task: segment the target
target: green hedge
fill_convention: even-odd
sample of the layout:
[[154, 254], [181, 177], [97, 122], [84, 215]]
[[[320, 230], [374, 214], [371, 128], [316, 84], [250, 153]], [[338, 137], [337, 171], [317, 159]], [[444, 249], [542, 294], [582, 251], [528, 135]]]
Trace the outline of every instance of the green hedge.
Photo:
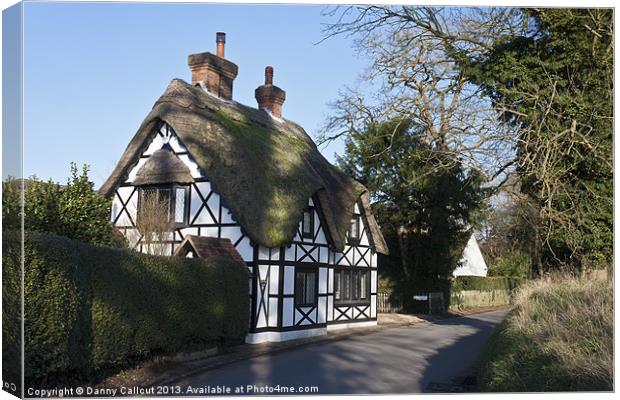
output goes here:
[[10, 239], [15, 236], [4, 233], [2, 239], [3, 254], [2, 269], [2, 380], [8, 384], [10, 389], [10, 383], [16, 385], [15, 391], [10, 392], [17, 396], [21, 396], [21, 347], [21, 293], [20, 289], [21, 285], [21, 276], [19, 264], [7, 260], [18, 260], [21, 256], [21, 246], [17, 245]]
[[[218, 257], [206, 260], [150, 256], [127, 250], [93, 246], [51, 234], [27, 233], [25, 244], [25, 298], [26, 380], [30, 386], [54, 385], [60, 381], [85, 379], [106, 370], [119, 368], [155, 355], [199, 350], [214, 345], [242, 342], [247, 332], [249, 304], [247, 269], [240, 263]], [[20, 267], [16, 251], [20, 246], [18, 233], [5, 232], [3, 239], [5, 276], [13, 276]]]
[[467, 276], [459, 276], [454, 278], [451, 285], [452, 292], [466, 290], [478, 290], [482, 291], [501, 290], [510, 290], [514, 289], [524, 282], [526, 280], [522, 278], [506, 277], [489, 277]]

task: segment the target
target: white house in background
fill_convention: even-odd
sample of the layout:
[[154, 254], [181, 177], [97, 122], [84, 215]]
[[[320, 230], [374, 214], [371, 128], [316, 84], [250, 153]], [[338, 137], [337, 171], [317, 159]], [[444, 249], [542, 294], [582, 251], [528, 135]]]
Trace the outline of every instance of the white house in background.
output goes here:
[[174, 230], [164, 242], [167, 254], [194, 257], [228, 254], [246, 264], [250, 274], [251, 321], [247, 342], [279, 341], [324, 333], [333, 328], [376, 325], [377, 252], [387, 254], [387, 247], [371, 211], [367, 189], [332, 166], [318, 151], [315, 144], [302, 128], [281, 115], [286, 92], [273, 85], [273, 68], [266, 67], [264, 84], [255, 90], [258, 108], [242, 105], [232, 100], [233, 84], [239, 68], [224, 57], [225, 34], [217, 33], [217, 54], [205, 53], [189, 55], [188, 62], [193, 75], [191, 84], [175, 78], [156, 103], [130, 142], [112, 174], [100, 189], [100, 193], [113, 198], [111, 219], [132, 246], [141, 251], [147, 251], [137, 228], [142, 198], [146, 195], [155, 195], [166, 204]]
[[487, 276], [487, 266], [484, 259], [476, 239], [474, 235], [472, 234], [463, 252], [459, 267], [454, 270], [453, 276], [479, 276], [483, 277]]

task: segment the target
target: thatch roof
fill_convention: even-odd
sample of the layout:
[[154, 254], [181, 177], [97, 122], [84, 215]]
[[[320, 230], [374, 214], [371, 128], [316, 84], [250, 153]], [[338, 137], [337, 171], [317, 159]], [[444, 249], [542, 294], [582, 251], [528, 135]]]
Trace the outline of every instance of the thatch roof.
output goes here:
[[190, 235], [186, 235], [184, 240], [180, 244], [173, 254], [175, 256], [184, 256], [188, 250], [192, 250], [196, 253], [197, 257], [203, 258], [214, 257], [223, 257], [244, 263], [242, 258], [229, 239], [223, 239], [219, 238]]
[[137, 172], [136, 177], [132, 183], [137, 186], [140, 185], [151, 185], [169, 183], [190, 183], [194, 181], [192, 177], [189, 169], [174, 153], [169, 144], [165, 144], [162, 148], [156, 151], [150, 156], [142, 167]]
[[347, 176], [330, 164], [320, 153], [312, 140], [300, 126], [287, 120], [277, 121], [264, 111], [213, 97], [200, 88], [175, 78], [156, 103], [129, 144], [112, 174], [99, 190], [105, 196], [112, 195], [116, 187], [127, 178], [128, 174], [150, 142], [162, 122], [170, 125], [209, 179], [247, 235], [255, 242], [268, 247], [275, 247], [290, 244], [309, 198], [314, 195], [324, 215], [327, 233], [335, 250], [343, 250], [354, 204], [360, 198], [371, 232], [370, 239], [376, 251], [387, 254], [387, 247], [370, 209], [369, 198], [365, 187]]

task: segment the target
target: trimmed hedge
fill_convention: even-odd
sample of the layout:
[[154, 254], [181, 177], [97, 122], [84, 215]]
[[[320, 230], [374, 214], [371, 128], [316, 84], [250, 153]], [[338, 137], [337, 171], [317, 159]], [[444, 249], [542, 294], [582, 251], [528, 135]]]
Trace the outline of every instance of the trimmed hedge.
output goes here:
[[489, 291], [494, 290], [513, 290], [526, 280], [522, 278], [508, 277], [489, 277], [467, 276], [457, 276], [452, 282], [451, 287], [452, 291], [471, 290]]
[[18, 260], [21, 256], [21, 246], [15, 244], [9, 237], [8, 233], [3, 233], [2, 242], [3, 253], [2, 272], [2, 380], [8, 384], [10, 390], [10, 383], [16, 385], [15, 390], [10, 392], [16, 396], [21, 396], [21, 323], [21, 276], [19, 264], [7, 260]]
[[[149, 256], [128, 250], [93, 246], [53, 234], [27, 233], [25, 243], [25, 345], [26, 349], [25, 370], [27, 385], [41, 387], [66, 382], [83, 380], [111, 369], [117, 369], [155, 355], [200, 350], [215, 345], [242, 342], [247, 332], [249, 315], [248, 277], [247, 269], [243, 264], [223, 258], [193, 259]], [[19, 233], [5, 232], [3, 239], [5, 276], [12, 276], [20, 267], [16, 252], [20, 245]]]

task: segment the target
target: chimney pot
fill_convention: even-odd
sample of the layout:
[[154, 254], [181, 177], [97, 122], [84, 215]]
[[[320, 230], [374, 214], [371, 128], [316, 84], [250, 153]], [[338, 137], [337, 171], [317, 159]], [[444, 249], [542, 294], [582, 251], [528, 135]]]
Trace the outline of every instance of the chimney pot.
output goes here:
[[276, 86], [273, 85], [273, 67], [268, 65], [265, 69], [265, 84], [260, 86], [255, 91], [255, 97], [258, 103], [258, 108], [269, 111], [274, 116], [278, 118], [282, 118], [282, 106], [285, 100], [285, 91]]
[[272, 85], [273, 83], [273, 67], [271, 66], [267, 66], [265, 69], [265, 85]]
[[226, 34], [223, 32], [217, 32], [216, 35], [216, 47], [217, 45], [216, 51], [216, 55], [221, 58], [225, 58], [225, 50]]
[[192, 85], [203, 84], [207, 91], [221, 98], [228, 100], [232, 100], [233, 87], [233, 83], [238, 73], [238, 69], [237, 65], [224, 58], [225, 32], [216, 32], [216, 41], [217, 49], [215, 55], [209, 52], [188, 55], [188, 64], [192, 73]]

